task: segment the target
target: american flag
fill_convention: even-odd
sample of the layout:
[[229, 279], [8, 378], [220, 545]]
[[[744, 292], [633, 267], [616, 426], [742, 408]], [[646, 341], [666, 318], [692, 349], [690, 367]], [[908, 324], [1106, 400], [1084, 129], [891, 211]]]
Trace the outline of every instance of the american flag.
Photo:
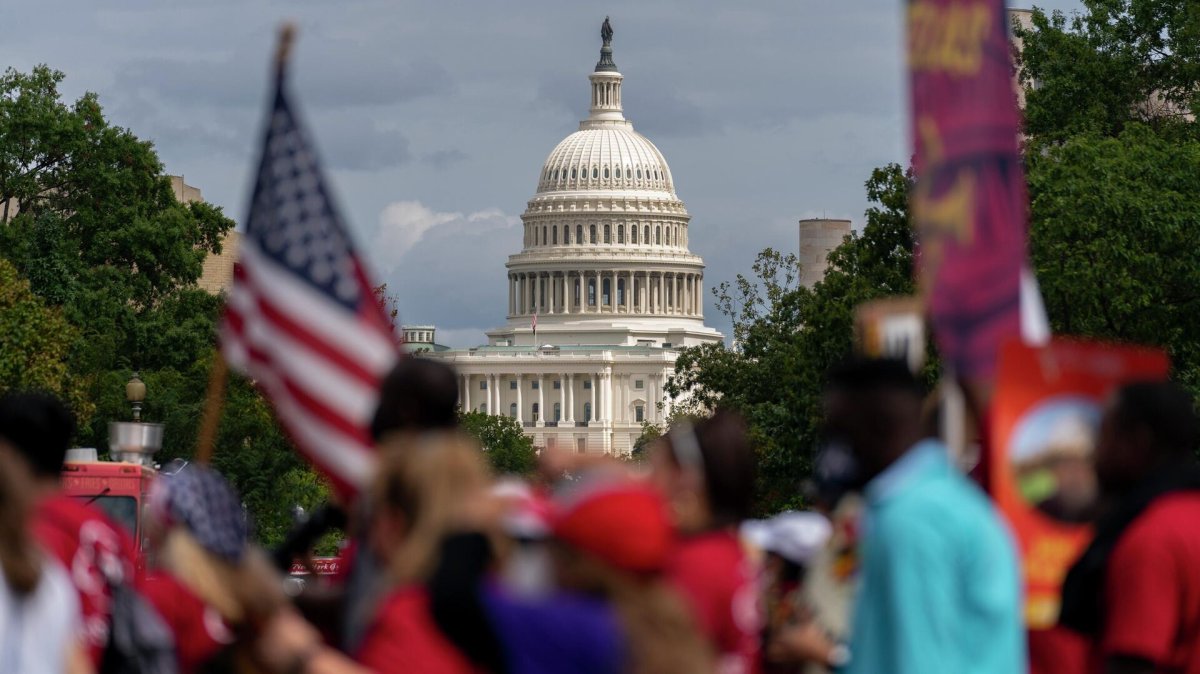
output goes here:
[[379, 382], [398, 358], [397, 343], [325, 183], [314, 149], [288, 101], [282, 71], [277, 82], [240, 253], [221, 328], [221, 351], [231, 367], [253, 379], [273, 404], [277, 418], [300, 452], [331, 479], [338, 493], [354, 494], [369, 476], [375, 459], [368, 426], [378, 399]]

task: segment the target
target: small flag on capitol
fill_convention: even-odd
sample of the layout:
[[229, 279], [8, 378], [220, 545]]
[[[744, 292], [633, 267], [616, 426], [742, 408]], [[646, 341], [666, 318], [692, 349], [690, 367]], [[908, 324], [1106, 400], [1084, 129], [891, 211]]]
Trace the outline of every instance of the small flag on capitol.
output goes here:
[[314, 150], [287, 97], [284, 56], [277, 66], [273, 98], [238, 262], [220, 330], [221, 351], [231, 367], [254, 380], [273, 405], [277, 418], [298, 450], [331, 480], [336, 490], [345, 496], [357, 492], [369, 476], [375, 460], [368, 428], [378, 399], [378, 384], [399, 356], [394, 333], [377, 300], [346, 227], [333, 202]]

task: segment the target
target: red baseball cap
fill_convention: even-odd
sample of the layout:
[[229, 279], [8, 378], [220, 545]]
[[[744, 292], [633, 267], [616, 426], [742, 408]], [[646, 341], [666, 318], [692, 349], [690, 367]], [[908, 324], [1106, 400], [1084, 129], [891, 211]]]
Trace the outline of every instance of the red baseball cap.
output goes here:
[[658, 492], [647, 486], [624, 480], [586, 485], [563, 498], [556, 499], [551, 517], [551, 527], [554, 535], [564, 542], [624, 570], [647, 573], [660, 571], [666, 564], [674, 537], [667, 505]]

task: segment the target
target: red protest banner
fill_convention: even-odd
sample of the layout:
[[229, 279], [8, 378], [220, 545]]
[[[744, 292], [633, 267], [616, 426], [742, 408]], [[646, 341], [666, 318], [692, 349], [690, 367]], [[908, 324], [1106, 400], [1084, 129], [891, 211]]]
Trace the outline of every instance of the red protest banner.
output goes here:
[[1091, 538], [1091, 529], [1085, 522], [1094, 515], [1096, 483], [1091, 464], [1091, 456], [1105, 399], [1121, 384], [1134, 380], [1165, 379], [1169, 371], [1168, 357], [1160, 350], [1092, 342], [1055, 339], [1046, 347], [1031, 347], [1012, 340], [1002, 349], [993, 405], [990, 492], [1013, 528], [1020, 549], [1027, 585], [1026, 619], [1030, 628], [1046, 628], [1057, 622], [1061, 586], [1065, 573]]

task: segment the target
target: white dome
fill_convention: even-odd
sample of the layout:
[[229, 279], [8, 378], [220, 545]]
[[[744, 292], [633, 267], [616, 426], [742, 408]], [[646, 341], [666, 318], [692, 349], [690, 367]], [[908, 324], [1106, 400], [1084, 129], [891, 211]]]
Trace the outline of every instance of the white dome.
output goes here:
[[666, 192], [675, 196], [669, 167], [663, 155], [650, 140], [638, 133], [627, 123], [620, 125], [606, 125], [578, 130], [561, 141], [549, 155], [543, 166], [538, 185], [538, 193], [561, 191], [594, 190], [626, 190]]

